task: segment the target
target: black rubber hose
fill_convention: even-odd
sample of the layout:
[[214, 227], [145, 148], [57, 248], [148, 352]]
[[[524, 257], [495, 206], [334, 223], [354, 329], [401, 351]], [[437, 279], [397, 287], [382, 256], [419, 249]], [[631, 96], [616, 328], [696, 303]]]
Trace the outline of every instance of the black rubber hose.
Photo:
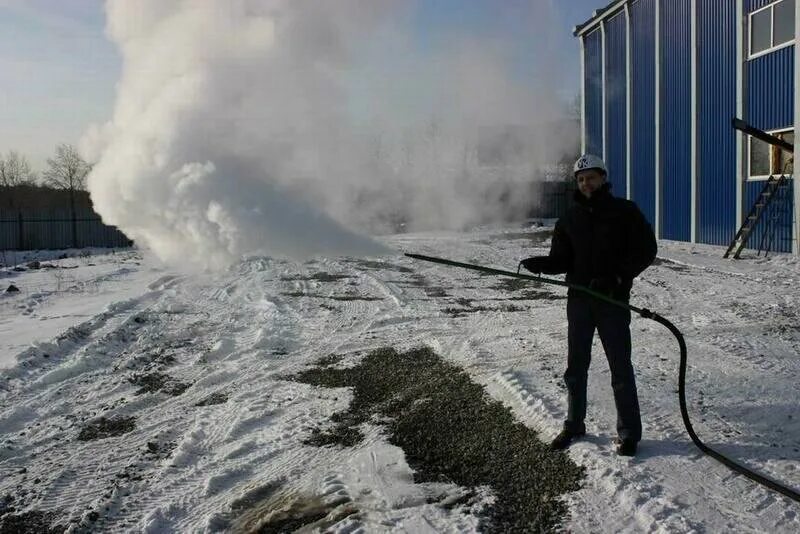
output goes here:
[[717, 460], [734, 471], [797, 502], [800, 502], [800, 493], [790, 488], [749, 469], [739, 464], [703, 443], [694, 430], [689, 417], [686, 399], [686, 387], [687, 349], [684, 337], [675, 325], [665, 318], [647, 309], [635, 307], [625, 302], [619, 301], [580, 285], [538, 276], [527, 275], [518, 273], [428, 256], [415, 254], [404, 254], [410, 258], [483, 272], [501, 276], [507, 276], [571, 288], [580, 291], [600, 300], [632, 311], [645, 318], [651, 319], [665, 326], [675, 337], [679, 344], [680, 353], [679, 374], [679, 402], [682, 419], [687, 432], [693, 442], [701, 451]]
[[653, 313], [650, 318], [668, 328], [678, 341], [680, 349], [679, 384], [679, 398], [681, 414], [685, 428], [691, 439], [700, 450], [722, 463], [731, 469], [762, 485], [782, 494], [796, 502], [800, 502], [800, 493], [767, 477], [739, 464], [703, 443], [694, 430], [690, 420], [687, 407], [685, 386], [686, 382], [687, 352], [685, 341], [682, 334], [671, 322], [657, 314]]

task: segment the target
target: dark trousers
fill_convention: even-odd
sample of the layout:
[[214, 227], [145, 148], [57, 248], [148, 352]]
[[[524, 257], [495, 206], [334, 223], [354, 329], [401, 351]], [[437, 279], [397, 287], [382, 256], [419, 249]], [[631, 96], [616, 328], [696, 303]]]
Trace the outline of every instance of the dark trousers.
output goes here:
[[564, 427], [573, 431], [585, 431], [584, 422], [587, 406], [587, 379], [591, 356], [591, 347], [595, 330], [597, 330], [607, 358], [612, 378], [612, 384], [617, 412], [617, 430], [619, 438], [641, 440], [641, 421], [635, 379], [631, 359], [630, 311], [586, 296], [570, 296], [567, 305], [568, 331], [568, 363], [564, 378], [568, 392], [568, 414]]

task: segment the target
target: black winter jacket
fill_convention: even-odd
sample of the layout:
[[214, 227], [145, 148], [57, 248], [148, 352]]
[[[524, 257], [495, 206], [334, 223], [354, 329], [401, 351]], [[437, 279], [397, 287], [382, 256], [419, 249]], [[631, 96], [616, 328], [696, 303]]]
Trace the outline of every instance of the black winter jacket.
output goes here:
[[[656, 257], [657, 244], [651, 227], [635, 203], [625, 199], [614, 197], [610, 192], [610, 184], [605, 185], [588, 199], [578, 191], [575, 192], [575, 203], [556, 224], [549, 255], [543, 272], [547, 274], [567, 273], [566, 281], [587, 287], [593, 278], [618, 276], [621, 280], [620, 286], [611, 297], [625, 301], [629, 299], [633, 279], [648, 267]], [[575, 291], [570, 290], [570, 296], [575, 295]]]

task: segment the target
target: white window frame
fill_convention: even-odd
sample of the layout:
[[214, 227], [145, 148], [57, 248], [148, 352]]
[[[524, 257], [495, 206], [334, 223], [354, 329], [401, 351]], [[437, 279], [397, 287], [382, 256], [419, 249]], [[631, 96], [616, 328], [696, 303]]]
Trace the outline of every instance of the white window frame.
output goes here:
[[[770, 175], [750, 175], [751, 169], [751, 164], [752, 144], [755, 139], [752, 137], [748, 136], [747, 153], [747, 181], [765, 181], [769, 179]], [[794, 128], [790, 127], [765, 132], [775, 136], [787, 133], [794, 133]], [[758, 141], [768, 145], [771, 149], [778, 150], [782, 150], [762, 141]], [[772, 164], [772, 153], [770, 153], [770, 167]], [[787, 177], [793, 177], [793, 173], [792, 175], [787, 175]]]
[[[794, 45], [796, 39], [797, 29], [795, 26], [795, 39], [791, 39], [783, 43], [776, 45], [773, 43], [775, 26], [774, 15], [774, 7], [786, 0], [776, 0], [776, 1], [752, 12], [748, 14], [748, 57], [748, 61], [776, 51]], [[752, 51], [752, 42], [753, 38], [752, 29], [752, 20], [753, 16], [765, 10], [770, 10], [770, 42], [772, 46], [764, 50], [754, 54]]]

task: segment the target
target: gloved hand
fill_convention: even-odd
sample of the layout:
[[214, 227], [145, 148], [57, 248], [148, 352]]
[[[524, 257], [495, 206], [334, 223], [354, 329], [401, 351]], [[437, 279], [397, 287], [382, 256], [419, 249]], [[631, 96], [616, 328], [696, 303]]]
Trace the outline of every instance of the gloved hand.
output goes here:
[[536, 274], [540, 274], [545, 268], [549, 261], [549, 257], [545, 256], [535, 257], [525, 259], [520, 262], [520, 265], [532, 273]]
[[620, 287], [622, 281], [620, 277], [616, 275], [608, 275], [594, 278], [590, 281], [589, 288], [599, 293], [611, 295]]

